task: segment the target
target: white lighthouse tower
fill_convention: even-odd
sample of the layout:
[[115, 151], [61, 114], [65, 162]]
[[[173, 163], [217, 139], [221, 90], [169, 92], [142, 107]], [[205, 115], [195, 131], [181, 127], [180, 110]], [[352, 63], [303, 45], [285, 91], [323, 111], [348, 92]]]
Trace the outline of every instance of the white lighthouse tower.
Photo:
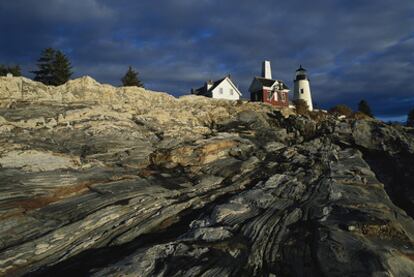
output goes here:
[[301, 99], [305, 101], [308, 105], [310, 111], [314, 110], [313, 109], [313, 106], [309, 79], [308, 79], [306, 70], [301, 65], [299, 69], [296, 72], [296, 78], [294, 81], [294, 100], [298, 100]]

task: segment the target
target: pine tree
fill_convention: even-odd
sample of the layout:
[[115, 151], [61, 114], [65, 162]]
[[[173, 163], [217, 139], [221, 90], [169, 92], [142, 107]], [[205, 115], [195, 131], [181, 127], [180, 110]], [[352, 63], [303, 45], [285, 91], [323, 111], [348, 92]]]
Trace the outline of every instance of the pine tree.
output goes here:
[[47, 48], [42, 51], [41, 56], [38, 60], [37, 67], [38, 65], [39, 70], [31, 72], [35, 74], [34, 80], [37, 81], [41, 82], [47, 85], [52, 85], [53, 79], [53, 62], [55, 58], [56, 52], [53, 48]]
[[62, 52], [58, 50], [55, 54], [54, 60], [52, 65], [53, 71], [53, 76], [52, 85], [58, 86], [63, 84], [67, 82], [73, 73], [72, 70], [71, 72], [72, 67], [68, 58]]
[[414, 108], [410, 110], [407, 117], [407, 121], [406, 125], [409, 127], [414, 127]]
[[121, 79], [123, 86], [129, 86], [144, 87], [144, 86], [138, 77], [138, 72], [136, 72], [130, 65], [128, 69], [128, 70], [122, 79]]
[[7, 69], [4, 65], [0, 64], [0, 76], [6, 76], [7, 74]]
[[14, 76], [21, 76], [21, 69], [19, 65], [12, 66], [8, 66], [0, 65], [0, 76], [5, 76], [9, 73], [10, 73]]
[[358, 105], [358, 111], [359, 111], [369, 116], [370, 117], [374, 117], [372, 113], [371, 109], [367, 101], [363, 100], [361, 100]]
[[69, 79], [73, 73], [71, 70], [71, 65], [69, 60], [60, 50], [56, 50], [52, 48], [45, 48], [42, 52], [37, 64], [39, 70], [31, 72], [35, 74], [34, 80], [41, 82], [47, 85], [52, 85], [57, 86], [66, 83]]
[[14, 65], [16, 66], [9, 66], [8, 69], [8, 73], [10, 73], [14, 76], [22, 76], [21, 71], [21, 69], [19, 65]]

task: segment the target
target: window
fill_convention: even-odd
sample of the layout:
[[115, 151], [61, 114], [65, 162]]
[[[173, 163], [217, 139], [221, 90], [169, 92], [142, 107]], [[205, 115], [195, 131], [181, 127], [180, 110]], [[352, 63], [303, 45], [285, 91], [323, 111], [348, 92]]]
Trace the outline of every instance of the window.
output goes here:
[[233, 93], [233, 89], [230, 89], [230, 95], [233, 95], [234, 91]]
[[222, 94], [223, 94], [223, 88], [219, 88], [219, 93]]
[[304, 93], [304, 89], [302, 89], [300, 91], [302, 95]]
[[271, 101], [271, 100], [273, 96], [273, 91], [267, 91], [268, 94], [267, 95], [268, 100]]
[[278, 97], [279, 99], [278, 94], [277, 88], [275, 85], [270, 93], [272, 97], [273, 97], [275, 101], [278, 101]]

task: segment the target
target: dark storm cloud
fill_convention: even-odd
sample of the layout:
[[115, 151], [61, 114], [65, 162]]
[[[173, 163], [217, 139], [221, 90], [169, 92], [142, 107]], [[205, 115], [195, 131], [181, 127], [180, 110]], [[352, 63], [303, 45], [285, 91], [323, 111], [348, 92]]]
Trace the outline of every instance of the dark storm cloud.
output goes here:
[[48, 0], [41, 1], [25, 0], [0, 2], [0, 63], [21, 63], [27, 72], [34, 67], [35, 61], [42, 48], [51, 46], [63, 49], [70, 57], [73, 62], [77, 76], [88, 74], [103, 82], [119, 84], [119, 80], [129, 64], [138, 69], [146, 86], [152, 89], [167, 91], [177, 95], [187, 92], [190, 88], [201, 85], [204, 80], [218, 78], [230, 72], [247, 97], [247, 88], [253, 76], [260, 73], [260, 64], [263, 59], [271, 59], [275, 78], [285, 80], [291, 87], [294, 72], [299, 64], [305, 64], [311, 76], [315, 102], [321, 107], [328, 107], [338, 103], [344, 103], [353, 106], [363, 97], [370, 102], [376, 114], [389, 117], [404, 114], [414, 105], [414, 56], [414, 2], [410, 0], [358, 0], [339, 1], [323, 0], [260, 1], [234, 0], [222, 1], [200, 0], [150, 1]]

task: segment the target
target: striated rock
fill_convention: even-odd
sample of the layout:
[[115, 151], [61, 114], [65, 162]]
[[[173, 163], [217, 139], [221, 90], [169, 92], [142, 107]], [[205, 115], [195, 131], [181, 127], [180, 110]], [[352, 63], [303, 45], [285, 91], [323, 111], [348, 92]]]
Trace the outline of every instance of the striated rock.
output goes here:
[[80, 161], [79, 157], [68, 157], [64, 155], [47, 152], [43, 151], [30, 150], [26, 151], [12, 151], [4, 153], [0, 156], [0, 167], [5, 168], [19, 168], [23, 171], [33, 172], [40, 171], [51, 171], [59, 169], [76, 169], [80, 166]]
[[58, 87], [49, 87], [22, 77], [0, 79], [0, 276], [414, 276], [414, 166], [414, 129], [388, 125], [375, 120], [337, 119], [328, 115], [317, 121], [287, 111], [277, 111], [265, 104], [211, 99], [195, 96], [187, 96], [177, 99], [167, 94], [148, 91], [140, 88], [118, 88], [98, 83], [90, 77], [83, 77]]

